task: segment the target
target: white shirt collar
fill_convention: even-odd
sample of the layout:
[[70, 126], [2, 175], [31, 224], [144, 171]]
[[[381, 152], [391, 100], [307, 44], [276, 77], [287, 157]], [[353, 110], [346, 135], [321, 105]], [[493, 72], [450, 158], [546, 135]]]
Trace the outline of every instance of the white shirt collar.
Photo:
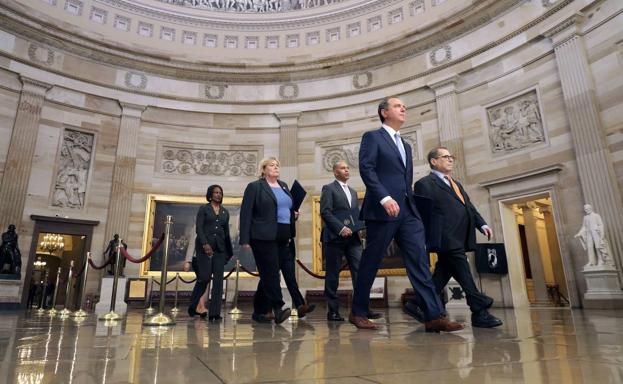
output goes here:
[[383, 123], [382, 126], [388, 133], [393, 140], [395, 136], [394, 136], [397, 132], [396, 130], [389, 126]]
[[341, 181], [337, 179], [334, 179], [343, 187], [348, 187], [347, 183]]

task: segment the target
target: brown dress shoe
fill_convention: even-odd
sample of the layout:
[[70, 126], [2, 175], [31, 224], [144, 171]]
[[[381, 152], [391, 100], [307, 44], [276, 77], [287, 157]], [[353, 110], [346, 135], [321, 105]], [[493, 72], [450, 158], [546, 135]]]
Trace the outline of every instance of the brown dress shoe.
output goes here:
[[465, 327], [460, 323], [450, 320], [447, 317], [441, 316], [436, 319], [429, 321], [425, 322], [425, 326], [426, 332], [434, 332], [438, 333], [442, 331], [445, 332], [452, 332], [461, 330]]
[[312, 312], [315, 308], [316, 307], [315, 304], [309, 304], [311, 305], [305, 304], [298, 306], [297, 309], [297, 315], [300, 319], [301, 318]]
[[369, 310], [367, 317], [369, 319], [379, 319], [383, 317], [383, 315], [381, 312], [377, 312]]
[[351, 313], [349, 316], [349, 322], [356, 326], [359, 329], [366, 329], [375, 330], [379, 329], [378, 325], [377, 325], [366, 318], [365, 317], [357, 316]]

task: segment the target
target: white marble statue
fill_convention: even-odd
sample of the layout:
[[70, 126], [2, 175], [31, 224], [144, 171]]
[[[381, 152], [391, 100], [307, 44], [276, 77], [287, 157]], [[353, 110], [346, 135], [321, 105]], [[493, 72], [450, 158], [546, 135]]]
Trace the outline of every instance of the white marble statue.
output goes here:
[[601, 216], [594, 212], [591, 204], [585, 204], [584, 207], [585, 214], [581, 228], [575, 237], [580, 239], [583, 248], [587, 251], [588, 263], [585, 267], [604, 266], [614, 266], [611, 258], [608, 243], [605, 234], [603, 222]]

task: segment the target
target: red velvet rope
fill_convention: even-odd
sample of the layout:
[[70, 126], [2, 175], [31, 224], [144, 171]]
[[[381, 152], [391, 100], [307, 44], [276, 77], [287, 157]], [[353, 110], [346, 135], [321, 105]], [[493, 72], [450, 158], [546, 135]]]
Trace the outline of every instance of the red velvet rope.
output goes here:
[[198, 279], [196, 278], [195, 278], [189, 281], [185, 280], [183, 277], [179, 276], [179, 279], [184, 283], [189, 284], [193, 283]]
[[[313, 277], [319, 279], [325, 279], [325, 276], [320, 275], [316, 274], [310, 270], [298, 259], [296, 261], [303, 270]], [[340, 272], [344, 270], [348, 267], [348, 263], [344, 263], [340, 269]]]
[[251, 276], [258, 277], [259, 277], [259, 273], [252, 272], [248, 270], [242, 265], [240, 265], [240, 268], [245, 272], [251, 275]]
[[[177, 278], [175, 277], [172, 278], [172, 279], [166, 282], [166, 285], [170, 284], [172, 282]], [[154, 279], [154, 282], [159, 285], [160, 285], [160, 282]]]
[[138, 259], [133, 258], [131, 255], [129, 255], [127, 251], [123, 246], [119, 248], [122, 255], [129, 261], [135, 263], [141, 263], [145, 261], [151, 257], [159, 248], [164, 240], [166, 234], [162, 233], [156, 244], [148, 251], [146, 255]]
[[234, 271], [235, 271], [235, 267], [231, 269], [224, 277], [224, 279], [225, 279], [229, 278]]
[[93, 263], [92, 259], [90, 257], [88, 260], [89, 265], [94, 269], [99, 270], [100, 270], [104, 268], [108, 265], [114, 263], [114, 253], [103, 265], [99, 266]]

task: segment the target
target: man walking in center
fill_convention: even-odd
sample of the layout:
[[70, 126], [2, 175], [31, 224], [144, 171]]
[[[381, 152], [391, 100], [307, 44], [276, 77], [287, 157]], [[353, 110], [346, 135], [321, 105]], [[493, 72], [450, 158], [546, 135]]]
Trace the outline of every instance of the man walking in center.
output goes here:
[[[440, 293], [452, 276], [457, 281], [465, 293], [467, 302], [472, 312], [472, 326], [484, 328], [496, 327], [502, 325], [502, 321], [489, 313], [487, 309], [493, 304], [493, 299], [479, 291], [474, 281], [466, 255], [466, 251], [474, 251], [476, 247], [476, 239], [475, 232], [476, 228], [490, 239], [492, 235], [492, 231], [472, 204], [468, 195], [460, 183], [452, 178], [452, 172], [455, 161], [454, 157], [446, 147], [436, 147], [431, 150], [427, 157], [432, 172], [415, 183], [414, 190], [416, 195], [428, 198], [432, 203], [429, 220], [425, 220], [426, 226], [427, 251], [437, 253], [438, 259], [433, 276], [436, 291]], [[420, 311], [415, 302], [407, 301], [403, 308], [406, 313], [421, 320]]]
[[407, 274], [414, 290], [416, 303], [424, 312], [426, 332], [449, 332], [463, 329], [462, 325], [447, 318], [433, 284], [429, 268], [429, 261], [425, 248], [425, 236], [422, 221], [415, 204], [412, 188], [413, 170], [411, 147], [401, 139], [399, 131], [406, 119], [406, 107], [400, 99], [392, 97], [381, 101], [378, 107], [378, 114], [382, 124], [382, 128], [364, 133], [360, 147], [359, 158], [360, 173], [366, 189], [361, 215], [366, 224], [366, 247], [363, 253], [358, 276], [354, 291], [352, 310], [348, 320], [359, 329], [378, 329], [378, 326], [367, 318], [369, 303], [370, 290], [386, 250], [392, 239], [396, 240], [403, 256]]

